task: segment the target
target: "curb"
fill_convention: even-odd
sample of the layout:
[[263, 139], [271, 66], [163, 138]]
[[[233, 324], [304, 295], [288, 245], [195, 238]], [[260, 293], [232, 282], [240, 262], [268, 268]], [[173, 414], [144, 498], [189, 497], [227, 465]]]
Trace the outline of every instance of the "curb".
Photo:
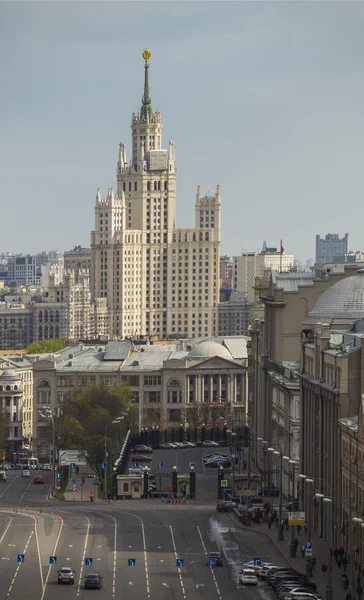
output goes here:
[[[253, 532], [270, 539], [284, 559], [285, 560], [290, 564], [292, 568], [296, 569], [298, 566], [291, 562], [290, 558], [286, 557], [279, 546], [276, 542], [269, 534], [264, 532], [265, 531], [259, 531], [250, 527], [249, 526], [249, 531], [253, 531]], [[229, 517], [231, 521], [235, 524], [236, 524], [236, 522], [233, 518], [231, 514], [228, 514]], [[239, 521], [237, 524], [241, 529], [245, 529], [245, 528]]]

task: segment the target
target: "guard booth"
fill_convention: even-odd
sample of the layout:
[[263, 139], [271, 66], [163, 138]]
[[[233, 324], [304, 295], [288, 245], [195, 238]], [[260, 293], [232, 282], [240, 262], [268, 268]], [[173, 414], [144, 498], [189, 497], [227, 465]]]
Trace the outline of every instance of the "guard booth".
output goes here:
[[140, 499], [143, 494], [143, 477], [135, 475], [117, 475], [117, 499]]
[[178, 474], [177, 477], [177, 493], [181, 495], [183, 495], [187, 498], [191, 497], [190, 496], [190, 475], [188, 474], [182, 475]]

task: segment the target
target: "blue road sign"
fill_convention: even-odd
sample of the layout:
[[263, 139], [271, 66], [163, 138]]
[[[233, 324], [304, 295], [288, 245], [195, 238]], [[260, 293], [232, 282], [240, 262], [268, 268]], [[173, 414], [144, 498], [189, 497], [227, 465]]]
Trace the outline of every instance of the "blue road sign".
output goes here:
[[184, 567], [184, 559], [177, 558], [176, 561], [176, 566], [179, 567]]
[[246, 503], [250, 503], [251, 501], [251, 496], [245, 496], [245, 501]]
[[136, 560], [135, 558], [131, 558], [129, 559], [128, 560], [128, 567], [135, 567], [136, 565]]
[[164, 463], [162, 462], [158, 462], [158, 468], [163, 468], [164, 467]]
[[24, 561], [24, 554], [18, 554], [17, 557], [17, 562], [19, 563], [23, 563]]
[[220, 460], [217, 462], [218, 466], [222, 466], [223, 465], [223, 461], [221, 460]]
[[190, 461], [190, 469], [195, 468], [195, 461]]
[[51, 565], [55, 565], [57, 562], [57, 557], [55, 556], [50, 556], [49, 559], [49, 564]]
[[71, 463], [70, 466], [71, 469], [75, 470], [76, 468], [76, 463]]
[[242, 456], [238, 456], [237, 458], [239, 462], [240, 461], [242, 460]]
[[92, 566], [92, 558], [85, 558], [85, 566]]
[[216, 559], [214, 557], [210, 557], [208, 560], [208, 566], [211, 567], [215, 567], [216, 565]]
[[58, 473], [56, 473], [56, 478], [57, 480], [61, 480], [61, 473], [56, 472]]
[[105, 470], [107, 465], [105, 464], [107, 463], [101, 463], [101, 469], [104, 470]]
[[138, 469], [139, 467], [140, 469], [140, 465], [139, 462], [135, 462], [134, 464], [134, 468]]
[[72, 482], [73, 485], [77, 484], [76, 483], [76, 479], [73, 479]]
[[261, 558], [259, 557], [254, 557], [254, 566], [261, 566]]
[[312, 550], [312, 543], [313, 542], [310, 541], [306, 542], [306, 549]]

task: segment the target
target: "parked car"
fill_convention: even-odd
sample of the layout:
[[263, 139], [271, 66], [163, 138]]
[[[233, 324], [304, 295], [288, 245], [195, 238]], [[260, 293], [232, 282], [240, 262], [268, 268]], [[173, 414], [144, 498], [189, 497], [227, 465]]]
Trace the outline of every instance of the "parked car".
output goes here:
[[[286, 589], [282, 589], [282, 596], [284, 599], [289, 598], [289, 600], [293, 599], [292, 598], [296, 599], [297, 595], [301, 596], [301, 594], [313, 594], [321, 600], [322, 600], [322, 596], [316, 592], [316, 591], [311, 588], [304, 586], [300, 586], [302, 587], [297, 587], [289, 589], [285, 588]], [[281, 593], [280, 592], [279, 597], [281, 597]], [[284, 597], [283, 595], [284, 592]]]
[[87, 574], [85, 577], [85, 589], [101, 589], [102, 587], [102, 576], [99, 574]]
[[132, 449], [132, 452], [139, 453], [143, 453], [141, 454], [148, 453], [153, 453], [153, 449], [151, 447], [144, 445], [136, 445], [134, 449]]
[[65, 583], [74, 585], [74, 579], [75, 571], [72, 569], [68, 567], [62, 567], [58, 572], [58, 584], [63, 584]]
[[160, 449], [177, 449], [177, 447], [174, 443], [170, 443], [166, 442], [167, 443], [163, 443], [160, 445]]
[[208, 561], [208, 565], [211, 559], [214, 561], [215, 561], [216, 566], [223, 566], [223, 558], [221, 553], [219, 552], [209, 552], [208, 554], [207, 552]]
[[273, 569], [279, 569], [280, 567], [276, 565], [272, 564], [265, 564], [260, 570], [259, 575], [261, 579], [267, 579], [269, 571]]
[[257, 585], [258, 581], [257, 575], [255, 570], [250, 568], [246, 568], [241, 571], [239, 579], [241, 583], [245, 585]]
[[303, 592], [292, 595], [290, 595], [286, 596], [287, 600], [293, 600], [291, 599], [298, 600], [320, 600], [322, 597], [313, 592], [312, 593], [306, 592]]
[[51, 471], [52, 469], [51, 470], [51, 465], [48, 463], [47, 463], [43, 465], [43, 471]]
[[196, 444], [192, 442], [185, 442], [187, 448], [195, 448], [196, 446]]
[[219, 501], [217, 505], [217, 511], [220, 512], [226, 512], [228, 513], [233, 511], [234, 507], [234, 503], [230, 501]]
[[40, 475], [35, 477], [34, 478], [34, 484], [44, 484], [44, 477]]
[[202, 442], [202, 446], [207, 447], [219, 447], [219, 443], [211, 440], [206, 440]]
[[152, 460], [153, 459], [149, 456], [139, 455], [133, 455], [131, 459], [133, 463], [134, 462], [151, 462]]

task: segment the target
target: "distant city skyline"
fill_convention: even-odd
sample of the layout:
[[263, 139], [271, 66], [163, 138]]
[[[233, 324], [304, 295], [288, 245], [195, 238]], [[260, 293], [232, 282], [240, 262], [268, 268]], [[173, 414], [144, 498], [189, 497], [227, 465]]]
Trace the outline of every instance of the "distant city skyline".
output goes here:
[[179, 168], [177, 196], [177, 227], [190, 227], [197, 184], [203, 194], [220, 183], [222, 208], [222, 254], [239, 255], [243, 247], [251, 250], [260, 246], [263, 239], [276, 246], [282, 238], [285, 249], [303, 261], [315, 255], [315, 234], [350, 232], [350, 249], [361, 249], [361, 220], [351, 216], [360, 210], [363, 195], [362, 164], [364, 145], [362, 57], [364, 53], [363, 3], [291, 3], [205, 2], [2, 3], [0, 29], [3, 50], [1, 66], [2, 94], [0, 101], [0, 157], [2, 168], [2, 228], [1, 251], [36, 253], [47, 248], [71, 249], [76, 245], [89, 246], [93, 206], [97, 187], [115, 187], [118, 143], [129, 138], [130, 114], [139, 107], [143, 89], [140, 74], [141, 50], [147, 45], [151, 48], [150, 88], [153, 105], [162, 110], [164, 146], [173, 139]]

